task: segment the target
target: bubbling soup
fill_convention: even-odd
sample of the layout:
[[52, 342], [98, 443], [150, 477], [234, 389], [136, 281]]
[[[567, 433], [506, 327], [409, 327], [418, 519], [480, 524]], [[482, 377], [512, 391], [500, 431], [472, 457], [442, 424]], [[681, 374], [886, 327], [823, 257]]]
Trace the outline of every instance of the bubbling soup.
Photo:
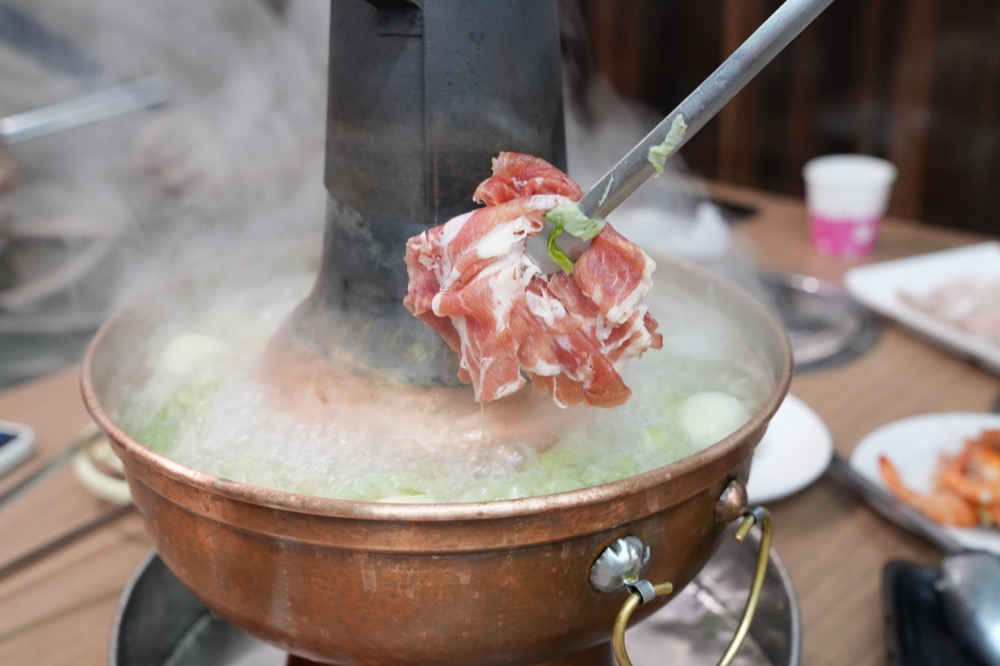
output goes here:
[[[268, 385], [257, 372], [259, 356], [290, 313], [307, 295], [315, 277], [315, 266], [303, 261], [255, 276], [238, 272], [208, 285], [195, 300], [179, 300], [183, 307], [143, 314], [149, 333], [141, 367], [131, 374], [131, 388], [113, 416], [136, 441], [184, 465], [233, 481], [302, 494], [361, 501], [422, 503], [492, 501], [561, 492], [607, 483], [664, 466], [710, 446], [740, 428], [762, 404], [773, 383], [759, 357], [740, 339], [738, 327], [710, 301], [683, 293], [667, 280], [656, 280], [648, 301], [664, 336], [664, 347], [629, 363], [622, 373], [634, 395], [619, 408], [577, 407], [537, 439], [523, 434], [480, 449], [436, 444], [405, 455], [379, 441], [365, 422], [307, 422], [271, 404]], [[372, 410], [382, 431], [389, 426], [405, 433], [411, 424], [396, 421], [402, 410], [376, 391]], [[483, 413], [482, 437], [488, 437], [490, 404], [474, 406]]]

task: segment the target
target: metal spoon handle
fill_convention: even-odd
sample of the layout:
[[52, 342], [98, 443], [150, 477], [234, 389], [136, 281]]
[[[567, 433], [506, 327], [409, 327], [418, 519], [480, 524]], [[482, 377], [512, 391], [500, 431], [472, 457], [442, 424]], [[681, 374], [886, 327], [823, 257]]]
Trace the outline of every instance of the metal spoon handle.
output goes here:
[[150, 77], [124, 83], [64, 102], [6, 117], [0, 119], [0, 140], [9, 145], [18, 143], [87, 124], [108, 119], [118, 115], [155, 108], [166, 103], [168, 99], [165, 84], [159, 77]]
[[688, 127], [673, 147], [673, 153], [721, 110], [726, 103], [753, 78], [817, 16], [830, 4], [833, 0], [786, 0], [744, 43], [616, 165], [609, 170], [587, 193], [578, 204], [580, 210], [586, 217], [603, 219], [656, 171], [648, 159], [650, 149], [662, 145], [678, 115], [682, 115]]
[[950, 554], [962, 552], [967, 550], [940, 525], [934, 522], [915, 509], [905, 504], [885, 490], [872, 482], [858, 472], [838, 455], [834, 455], [829, 468], [830, 474], [854, 490], [874, 509], [884, 517], [900, 526], [917, 534], [944, 552]]

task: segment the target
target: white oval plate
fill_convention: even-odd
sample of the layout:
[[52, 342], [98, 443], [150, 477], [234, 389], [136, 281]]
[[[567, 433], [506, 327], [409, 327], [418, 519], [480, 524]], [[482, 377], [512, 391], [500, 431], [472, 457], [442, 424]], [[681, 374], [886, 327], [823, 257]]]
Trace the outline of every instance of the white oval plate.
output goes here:
[[754, 454], [747, 489], [750, 502], [757, 503], [769, 502], [795, 493], [812, 483], [827, 469], [833, 453], [832, 438], [825, 424], [811, 408], [794, 395], [788, 394], [775, 414]]
[[[886, 487], [877, 468], [880, 455], [886, 455], [898, 470], [903, 482], [918, 492], [927, 492], [932, 488], [933, 478], [941, 454], [954, 454], [963, 448], [965, 438], [977, 436], [982, 430], [1000, 428], [1000, 415], [984, 413], [938, 413], [911, 417], [890, 423], [875, 430], [861, 440], [852, 453], [850, 463], [857, 471], [881, 486]], [[993, 528], [959, 528], [944, 526], [964, 547], [985, 550], [1000, 554], [1000, 530]]]

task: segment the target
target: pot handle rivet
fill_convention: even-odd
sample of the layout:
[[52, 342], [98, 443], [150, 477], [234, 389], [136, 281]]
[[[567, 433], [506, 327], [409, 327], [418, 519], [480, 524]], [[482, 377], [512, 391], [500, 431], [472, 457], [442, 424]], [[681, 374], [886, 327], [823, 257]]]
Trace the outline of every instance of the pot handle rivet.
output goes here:
[[746, 509], [748, 505], [748, 496], [745, 484], [738, 479], [732, 479], [722, 492], [717, 502], [715, 510], [715, 519], [717, 523], [728, 523], [740, 517]]
[[[742, 513], [742, 520], [732, 536], [738, 542], [743, 543], [751, 529], [756, 525], [760, 528], [759, 550], [747, 600], [738, 626], [726, 650], [718, 662], [718, 666], [731, 666], [748, 633], [758, 605], [768, 567], [772, 534], [772, 525], [770, 515], [764, 507], [755, 507]], [[674, 588], [669, 582], [653, 585], [642, 579], [639, 585], [625, 585], [630, 594], [620, 610], [614, 624], [612, 638], [612, 649], [617, 663], [621, 666], [632, 666], [625, 647], [625, 633], [629, 619], [636, 608], [642, 603], [646, 603], [656, 596], [670, 594]], [[739, 484], [745, 496], [743, 484]]]
[[605, 593], [617, 592], [639, 581], [649, 564], [651, 556], [650, 547], [637, 536], [625, 536], [617, 539], [609, 545], [605, 549], [592, 566], [590, 572], [590, 581], [594, 588]]

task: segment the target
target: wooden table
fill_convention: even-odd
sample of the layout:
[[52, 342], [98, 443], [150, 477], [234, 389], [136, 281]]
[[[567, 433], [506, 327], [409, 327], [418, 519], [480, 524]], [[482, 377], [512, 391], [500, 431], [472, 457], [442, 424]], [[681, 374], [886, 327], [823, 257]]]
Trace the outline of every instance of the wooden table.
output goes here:
[[[802, 492], [771, 504], [776, 526], [775, 545], [790, 570], [801, 605], [804, 628], [804, 664], [871, 665], [885, 663], [880, 587], [883, 563], [895, 557], [934, 563], [939, 555], [915, 537], [885, 522], [836, 482], [823, 478]], [[0, 582], [0, 665], [86, 666], [106, 663], [107, 642], [119, 593], [150, 545], [137, 516], [133, 513]], [[815, 409], [831, 430], [837, 451], [846, 456], [864, 435], [880, 425], [907, 416], [936, 411], [988, 411], [1000, 390], [1000, 381], [983, 370], [930, 346], [888, 323], [876, 346], [864, 356], [838, 368], [795, 377], [791, 391]], [[876, 253], [861, 261], [851, 262], [818, 256], [809, 250], [802, 202], [718, 184], [711, 189], [719, 198], [760, 208], [757, 217], [736, 227], [756, 262], [764, 267], [808, 273], [839, 283], [850, 266], [971, 243], [981, 238], [900, 220], [886, 221]], [[40, 451], [33, 460], [0, 483], [0, 493], [65, 447], [89, 421], [79, 397], [77, 370], [71, 370], [0, 394], [0, 418], [26, 422], [36, 429]], [[69, 469], [64, 470], [0, 512], [0, 565], [107, 507], [80, 488]]]

